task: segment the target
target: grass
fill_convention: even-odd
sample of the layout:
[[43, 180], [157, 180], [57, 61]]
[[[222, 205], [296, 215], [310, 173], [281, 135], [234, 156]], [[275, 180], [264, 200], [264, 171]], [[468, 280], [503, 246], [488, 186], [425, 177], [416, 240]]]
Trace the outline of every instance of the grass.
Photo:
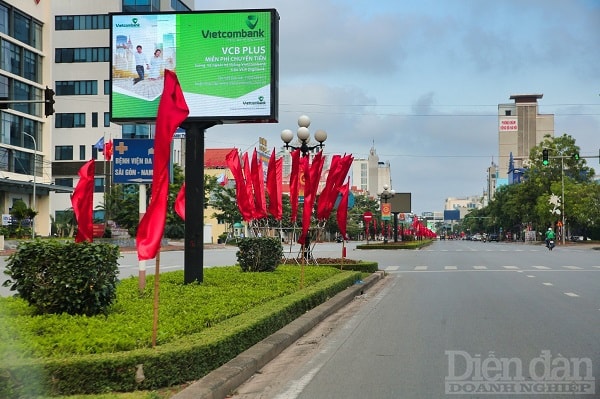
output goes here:
[[[151, 347], [153, 311], [153, 276], [148, 276], [146, 291], [139, 293], [137, 276], [120, 281], [116, 301], [107, 314], [93, 317], [64, 315], [34, 315], [32, 310], [23, 300], [16, 297], [0, 298], [0, 358], [3, 363], [36, 358], [59, 358], [102, 353], [114, 353]], [[282, 265], [276, 271], [267, 273], [244, 273], [237, 267], [205, 268], [203, 284], [183, 284], [183, 271], [169, 272], [160, 274], [160, 288], [158, 345], [169, 343], [200, 332], [267, 302], [299, 291], [301, 271], [300, 266]], [[72, 399], [167, 399], [185, 386], [176, 386], [152, 391], [139, 391], [127, 393], [109, 393], [98, 395], [82, 395], [62, 397]], [[334, 267], [304, 266], [303, 287], [308, 287], [342, 272]]]

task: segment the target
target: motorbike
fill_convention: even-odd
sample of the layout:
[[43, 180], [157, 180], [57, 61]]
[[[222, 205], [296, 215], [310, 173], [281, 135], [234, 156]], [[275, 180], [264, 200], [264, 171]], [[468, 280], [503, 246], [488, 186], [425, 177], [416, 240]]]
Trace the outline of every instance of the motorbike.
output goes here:
[[551, 252], [554, 247], [555, 247], [555, 243], [553, 239], [549, 240], [547, 247]]

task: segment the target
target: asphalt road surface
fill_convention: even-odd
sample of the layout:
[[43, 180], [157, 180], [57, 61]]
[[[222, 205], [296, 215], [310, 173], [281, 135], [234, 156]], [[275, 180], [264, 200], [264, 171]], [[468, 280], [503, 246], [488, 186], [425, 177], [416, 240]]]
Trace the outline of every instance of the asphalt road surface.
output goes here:
[[516, 243], [486, 243], [466, 241], [440, 241], [421, 251], [353, 251], [349, 256], [379, 260], [381, 268], [389, 273], [382, 284], [327, 320], [293, 345], [232, 394], [235, 399], [277, 398], [281, 399], [360, 398], [518, 398], [539, 394], [546, 398], [600, 397], [600, 333], [600, 258], [598, 251], [578, 246], [558, 247], [551, 253], [542, 246]]

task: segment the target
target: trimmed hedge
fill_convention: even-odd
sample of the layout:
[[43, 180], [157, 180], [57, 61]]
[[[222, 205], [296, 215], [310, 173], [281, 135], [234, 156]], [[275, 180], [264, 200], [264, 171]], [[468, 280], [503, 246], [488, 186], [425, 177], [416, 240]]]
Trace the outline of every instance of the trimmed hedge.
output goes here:
[[[125, 352], [46, 359], [20, 359], [8, 364], [0, 363], [0, 397], [7, 398], [33, 397], [37, 395], [67, 395], [155, 389], [199, 379], [274, 332], [354, 283], [361, 278], [360, 272], [340, 272], [328, 279], [306, 288], [255, 307], [242, 314], [220, 322], [212, 327], [173, 342], [158, 346], [154, 349], [146, 348]], [[141, 367], [145, 378], [136, 380], [136, 372]]]
[[370, 273], [368, 274], [375, 273], [378, 269], [378, 262], [367, 262], [361, 261], [356, 263], [332, 264], [319, 264], [319, 266], [332, 267], [347, 271], [357, 271], [363, 273]]

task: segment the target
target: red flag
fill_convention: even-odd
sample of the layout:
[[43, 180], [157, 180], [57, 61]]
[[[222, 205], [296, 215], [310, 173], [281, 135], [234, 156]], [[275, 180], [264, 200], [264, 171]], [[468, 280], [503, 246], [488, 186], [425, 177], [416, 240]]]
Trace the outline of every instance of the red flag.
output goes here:
[[254, 218], [257, 219], [266, 218], [267, 216], [263, 170], [262, 165], [262, 161], [258, 160], [256, 148], [254, 149], [250, 166], [250, 176], [247, 178], [251, 180], [254, 194], [254, 199], [253, 203], [254, 207]]
[[226, 161], [229, 168], [230, 169], [235, 180], [236, 196], [236, 200], [238, 208], [244, 220], [248, 221], [252, 219], [252, 211], [250, 207], [246, 192], [245, 182], [243, 174], [238, 150], [234, 148], [226, 156]]
[[267, 191], [269, 198], [269, 204], [268, 209], [270, 214], [277, 220], [281, 220], [282, 216], [282, 158], [276, 159], [275, 156], [275, 149], [273, 149], [269, 162], [267, 170]]
[[349, 192], [350, 180], [348, 179], [347, 183], [341, 187], [339, 191], [341, 195], [341, 200], [338, 205], [337, 214], [336, 214], [338, 226], [343, 239], [347, 239], [347, 224], [348, 202]]
[[254, 200], [254, 195], [253, 190], [251, 168], [247, 152], [244, 153], [242, 158], [244, 179], [245, 194], [245, 198], [243, 200], [248, 208], [249, 217], [250, 218], [246, 220], [249, 221], [253, 219], [257, 219], [257, 213]]
[[81, 242], [86, 241], [93, 242], [93, 202], [94, 184], [95, 162], [93, 159], [82, 166], [78, 173], [80, 179], [71, 197], [71, 201], [77, 223], [78, 229], [77, 234], [75, 238], [75, 242]]
[[319, 200], [317, 217], [321, 220], [328, 219], [337, 199], [339, 190], [344, 183], [344, 179], [345, 179], [351, 166], [353, 159], [352, 155], [346, 155], [337, 159], [332, 159], [332, 165], [327, 180], [326, 187], [321, 194]]
[[176, 212], [181, 218], [181, 219], [185, 220], [185, 182], [184, 182], [181, 187], [178, 193], [175, 201], [174, 208]]
[[176, 129], [183, 123], [189, 114], [189, 110], [176, 75], [172, 70], [164, 70], [164, 86], [158, 109], [156, 121], [156, 133], [154, 141], [154, 158], [151, 201], [145, 214], [139, 224], [136, 240], [139, 260], [146, 260], [155, 258], [159, 249], [165, 226], [168, 194], [170, 151], [172, 139]]
[[110, 161], [112, 157], [113, 151], [113, 142], [111, 141], [109, 141], [104, 144], [104, 159]]
[[323, 164], [323, 159], [322, 152], [318, 152], [315, 156], [311, 166], [308, 156], [302, 158], [301, 166], [303, 165], [305, 180], [304, 203], [302, 225], [302, 232], [298, 242], [304, 245], [306, 236], [310, 227], [311, 219], [313, 211], [313, 207], [319, 182]]
[[291, 153], [291, 165], [290, 183], [289, 181], [290, 189], [291, 220], [292, 224], [296, 221], [297, 217], [298, 202], [299, 180], [300, 156], [300, 150], [298, 149]]

